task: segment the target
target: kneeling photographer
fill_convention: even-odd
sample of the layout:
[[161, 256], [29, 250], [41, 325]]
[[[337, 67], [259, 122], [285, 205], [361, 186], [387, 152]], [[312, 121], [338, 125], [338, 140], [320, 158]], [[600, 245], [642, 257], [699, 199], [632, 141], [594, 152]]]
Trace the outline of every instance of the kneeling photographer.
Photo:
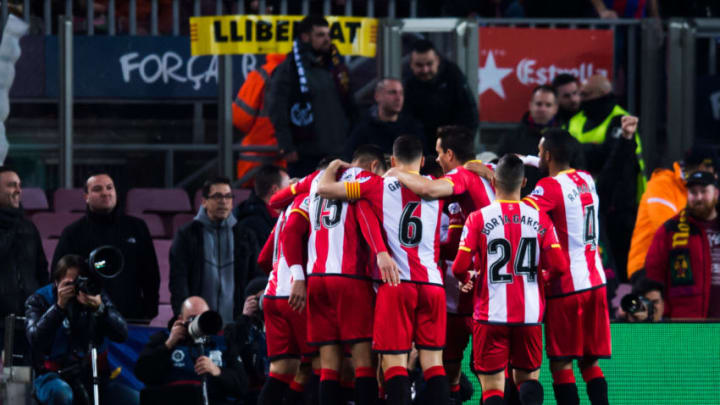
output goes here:
[[621, 307], [618, 312], [618, 319], [630, 322], [659, 322], [663, 321], [664, 304], [663, 297], [663, 285], [655, 281], [642, 277], [634, 282], [631, 293], [624, 296], [621, 301]]
[[[106, 338], [116, 342], [126, 341], [128, 334], [126, 322], [101, 289], [97, 273], [101, 273], [109, 269], [111, 262], [107, 257], [100, 258], [97, 263], [90, 259], [91, 265], [83, 258], [77, 255], [66, 255], [59, 260], [50, 284], [38, 290], [25, 301], [26, 333], [32, 352], [33, 365], [37, 375], [34, 381], [35, 396], [41, 404], [90, 404], [94, 398], [93, 390], [98, 387], [103, 404], [133, 404], [138, 402], [138, 392], [116, 382], [110, 381], [105, 348]], [[93, 378], [93, 358], [97, 359], [97, 379]], [[102, 277], [111, 277], [122, 269], [120, 268]], [[92, 356], [91, 347], [95, 348], [100, 355]]]
[[162, 331], [152, 335], [138, 358], [135, 368], [135, 376], [147, 385], [141, 394], [141, 404], [170, 404], [174, 405], [191, 404], [230, 404], [241, 398], [247, 392], [248, 380], [240, 356], [239, 343], [235, 337], [234, 324], [230, 324], [226, 327], [222, 336], [217, 336], [223, 323], [219, 313], [209, 310], [209, 306], [203, 298], [195, 296], [187, 298], [182, 304], [180, 316], [172, 325], [170, 330]]

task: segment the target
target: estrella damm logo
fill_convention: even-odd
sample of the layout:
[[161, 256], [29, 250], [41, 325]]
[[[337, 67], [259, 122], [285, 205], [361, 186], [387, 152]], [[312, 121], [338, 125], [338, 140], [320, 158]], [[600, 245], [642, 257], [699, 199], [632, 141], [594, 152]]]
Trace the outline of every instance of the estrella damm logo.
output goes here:
[[[255, 54], [288, 53], [292, 48], [293, 35], [298, 23], [305, 17], [285, 15], [236, 15], [232, 16], [207, 16], [190, 18], [190, 32], [191, 52], [193, 56], [229, 54]], [[370, 57], [374, 57], [376, 52], [378, 20], [374, 18], [326, 16], [330, 26], [330, 35], [340, 54]]]

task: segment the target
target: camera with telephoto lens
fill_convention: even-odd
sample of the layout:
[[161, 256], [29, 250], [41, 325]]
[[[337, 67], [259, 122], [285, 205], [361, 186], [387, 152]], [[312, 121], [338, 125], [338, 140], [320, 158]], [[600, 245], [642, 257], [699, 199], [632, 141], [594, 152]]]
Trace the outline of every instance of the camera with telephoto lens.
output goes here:
[[632, 293], [624, 296], [621, 301], [621, 307], [623, 311], [630, 315], [634, 315], [640, 312], [647, 312], [647, 318], [643, 321], [648, 322], [653, 322], [654, 317], [655, 307], [652, 302], [642, 295], [638, 294], [632, 294]]
[[190, 339], [194, 342], [202, 341], [205, 337], [217, 334], [222, 328], [223, 323], [221, 315], [217, 312], [210, 310], [196, 316], [190, 316], [185, 323]]
[[104, 245], [93, 250], [89, 255], [87, 262], [87, 272], [79, 274], [74, 283], [76, 290], [84, 293], [88, 295], [99, 295], [102, 289], [104, 279], [110, 279], [115, 277], [122, 272], [124, 264], [124, 259], [121, 251], [113, 246], [108, 245]]

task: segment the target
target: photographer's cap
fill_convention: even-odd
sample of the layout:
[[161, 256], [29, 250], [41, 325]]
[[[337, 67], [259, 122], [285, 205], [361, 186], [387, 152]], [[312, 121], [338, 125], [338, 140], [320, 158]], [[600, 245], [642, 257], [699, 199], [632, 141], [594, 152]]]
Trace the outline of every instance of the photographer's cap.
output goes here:
[[696, 171], [689, 175], [686, 182], [688, 188], [695, 185], [703, 185], [701, 186], [713, 185], [717, 186], [717, 182], [714, 174], [708, 172], [700, 171]]

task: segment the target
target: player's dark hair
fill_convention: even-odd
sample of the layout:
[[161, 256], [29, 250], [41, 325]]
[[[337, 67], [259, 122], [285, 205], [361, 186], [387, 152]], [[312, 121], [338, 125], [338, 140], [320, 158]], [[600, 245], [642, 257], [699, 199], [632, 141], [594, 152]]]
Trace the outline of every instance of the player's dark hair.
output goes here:
[[401, 135], [393, 142], [393, 156], [402, 163], [411, 163], [420, 159], [423, 155], [423, 146], [419, 139], [415, 137], [407, 135]]
[[379, 165], [383, 172], [388, 170], [387, 162], [385, 158], [384, 152], [377, 145], [369, 144], [358, 146], [353, 155], [351, 160], [357, 164], [365, 164], [369, 165], [373, 161], [377, 160]]
[[77, 268], [80, 275], [86, 275], [88, 271], [87, 266], [87, 262], [82, 256], [74, 254], [68, 254], [59, 259], [53, 272], [52, 271], [51, 280], [53, 283], [58, 282], [63, 279], [71, 268]]
[[324, 157], [317, 163], [316, 170], [322, 170], [326, 169], [333, 160], [340, 158], [339, 156], [335, 155], [328, 155]]
[[542, 85], [536, 86], [533, 90], [531, 94], [531, 99], [535, 97], [536, 94], [540, 92], [549, 93], [553, 94], [554, 97], [557, 98], [557, 92], [555, 87], [545, 84], [547, 85]]
[[543, 132], [543, 146], [544, 150], [549, 151], [552, 160], [557, 163], [568, 164], [575, 161], [576, 155], [578, 153], [579, 145], [577, 140], [566, 130], [558, 128], [553, 128]]
[[474, 143], [474, 138], [472, 133], [468, 128], [461, 126], [452, 126], [443, 126], [438, 128], [437, 133], [438, 138], [441, 140], [440, 146], [445, 153], [451, 149], [460, 162], [464, 163], [475, 158]]
[[226, 184], [231, 188], [231, 182], [229, 178], [222, 176], [216, 176], [216, 177], [209, 179], [205, 181], [202, 187], [202, 195], [205, 199], [209, 198], [210, 189], [214, 185], [222, 184]]
[[285, 170], [277, 166], [268, 164], [260, 167], [254, 177], [254, 190], [256, 195], [261, 198], [267, 197], [273, 185], [280, 186], [283, 180], [282, 173]]
[[552, 82], [552, 86], [557, 92], [557, 88], [565, 85], [571, 83], [579, 83], [579, 82], [578, 78], [570, 74], [566, 73], [562, 73], [554, 77]]
[[319, 26], [320, 27], [328, 27], [329, 25], [328, 21], [321, 15], [308, 15], [302, 19], [295, 30], [295, 35], [298, 36], [301, 34], [308, 34], [312, 32], [313, 27]]
[[525, 176], [523, 161], [514, 154], [505, 154], [499, 161], [495, 170], [495, 183], [496, 187], [506, 192], [514, 192], [518, 190], [522, 187], [522, 183]]
[[416, 41], [411, 45], [411, 52], [420, 53], [425, 53], [431, 50], [437, 53], [434, 44], [430, 40], [424, 39], [420, 39]]
[[7, 166], [0, 166], [0, 174], [1, 174], [5, 172], [15, 172], [14, 170]]

